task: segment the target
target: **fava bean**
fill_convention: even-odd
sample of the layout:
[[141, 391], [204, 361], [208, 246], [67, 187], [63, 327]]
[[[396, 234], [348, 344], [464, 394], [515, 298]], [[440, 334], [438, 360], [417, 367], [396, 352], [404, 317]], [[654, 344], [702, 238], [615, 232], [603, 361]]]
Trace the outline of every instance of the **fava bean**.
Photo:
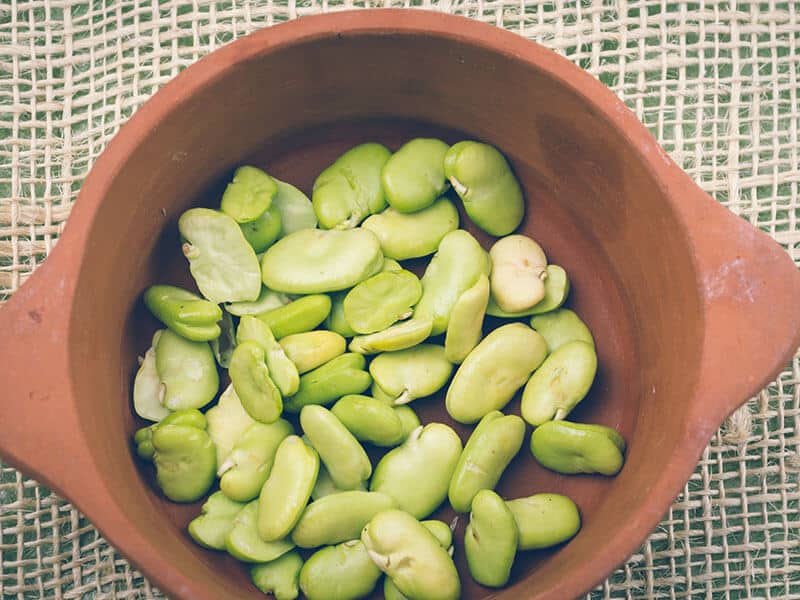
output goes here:
[[189, 340], [198, 342], [210, 341], [219, 337], [221, 329], [217, 323], [222, 317], [222, 311], [218, 306], [189, 291], [171, 285], [155, 285], [148, 288], [144, 294], [144, 302], [150, 312], [170, 329], [179, 335]]
[[299, 385], [299, 373], [295, 365], [284, 352], [283, 348], [276, 340], [269, 326], [263, 321], [251, 316], [242, 316], [237, 332], [237, 342], [240, 344], [247, 341], [251, 341], [260, 345], [265, 354], [265, 360], [269, 371], [269, 375], [283, 396], [290, 396], [297, 392]]
[[415, 309], [415, 318], [423, 319], [428, 318], [433, 320], [431, 335], [438, 335], [446, 331], [453, 308], [461, 295], [478, 281], [481, 274], [488, 276], [491, 269], [491, 262], [488, 255], [473, 236], [464, 230], [455, 230], [445, 235], [440, 244], [437, 252], [431, 260], [422, 278], [423, 294]]
[[325, 294], [316, 294], [302, 297], [287, 304], [270, 310], [256, 316], [269, 326], [276, 339], [281, 339], [289, 335], [311, 331], [325, 320], [331, 309], [331, 299]]
[[410, 317], [413, 312], [412, 308], [418, 301], [422, 293], [422, 287], [418, 277], [409, 271], [402, 270], [398, 271], [383, 271], [363, 281], [350, 290], [345, 297], [343, 303], [345, 319], [355, 332], [362, 334], [368, 334], [384, 330], [398, 321]]
[[299, 595], [299, 576], [303, 563], [301, 556], [297, 551], [290, 551], [271, 562], [255, 565], [250, 569], [251, 580], [258, 589], [265, 594], [272, 594], [276, 600], [295, 600]]
[[578, 316], [571, 310], [563, 308], [549, 313], [533, 316], [530, 321], [531, 327], [538, 331], [545, 339], [548, 345], [549, 352], [553, 352], [566, 343], [577, 340], [583, 341], [594, 346], [594, 339], [588, 328]]
[[452, 372], [453, 366], [445, 357], [445, 350], [442, 346], [431, 344], [422, 344], [409, 349], [379, 354], [371, 363], [369, 369], [374, 382], [395, 405], [406, 404], [416, 399], [434, 394], [446, 384]]
[[220, 478], [220, 489], [228, 497], [239, 502], [247, 502], [257, 497], [271, 470], [278, 447], [283, 440], [294, 432], [291, 424], [281, 418], [271, 424], [255, 423], [250, 426], [235, 443], [231, 452], [223, 463], [218, 466], [218, 474]]
[[371, 443], [378, 446], [392, 447], [401, 443], [404, 437], [403, 432], [403, 425], [400, 417], [389, 404], [368, 396], [358, 395], [348, 395], [341, 398], [332, 408], [332, 412], [359, 441]]
[[343, 231], [308, 229], [297, 231], [281, 239], [270, 247], [264, 255], [261, 266], [264, 284], [271, 289], [291, 294], [316, 294], [343, 290], [351, 287], [380, 271], [383, 261], [383, 257], [378, 239], [372, 232], [361, 228]]
[[277, 191], [272, 203], [272, 207], [277, 209], [280, 215], [281, 227], [280, 238], [300, 230], [317, 228], [317, 218], [312, 203], [305, 194], [293, 185], [276, 179]]
[[451, 417], [462, 423], [474, 423], [493, 410], [500, 410], [511, 400], [517, 390], [527, 381], [531, 374], [545, 359], [547, 348], [545, 339], [525, 324], [513, 323], [498, 328], [485, 337], [467, 357], [457, 370], [446, 396], [446, 408]]
[[286, 537], [292, 530], [301, 516], [309, 499], [317, 477], [319, 466], [319, 457], [316, 451], [294, 435], [290, 435], [282, 441], [278, 448], [270, 475], [261, 490], [258, 507], [258, 533], [263, 541], [274, 541]]
[[370, 230], [378, 237], [384, 255], [397, 260], [404, 260], [426, 256], [435, 253], [441, 241], [448, 232], [458, 229], [459, 219], [457, 210], [451, 201], [442, 196], [429, 207], [414, 213], [405, 214], [389, 208], [378, 214], [372, 215], [364, 221], [361, 227]]
[[242, 503], [231, 500], [219, 490], [209, 496], [201, 509], [201, 515], [192, 520], [188, 526], [188, 532], [195, 542], [207, 548], [219, 550], [225, 550], [225, 539], [233, 526], [235, 517], [246, 506]]
[[279, 238], [282, 226], [280, 213], [276, 206], [272, 206], [258, 217], [254, 220], [246, 223], [240, 223], [240, 227], [245, 238], [256, 253], [262, 253], [269, 247]]
[[133, 403], [135, 411], [141, 418], [152, 421], [160, 421], [172, 412], [161, 403], [164, 392], [157, 370], [155, 348], [162, 331], [158, 330], [154, 334], [151, 346], [140, 360], [140, 366], [135, 377], [133, 387]]
[[204, 429], [204, 417], [199, 411], [193, 410], [183, 410], [172, 413], [166, 417], [159, 423], [142, 428], [136, 431], [134, 437], [134, 441], [137, 447], [137, 452], [138, 456], [152, 462], [155, 451], [152, 440], [153, 434], [159, 424], [163, 424], [178, 425], [200, 429]]
[[563, 305], [569, 293], [570, 285], [567, 275], [563, 268], [557, 265], [547, 265], [547, 276], [544, 282], [545, 290], [545, 294], [543, 299], [532, 307], [526, 310], [516, 313], [509, 313], [502, 310], [497, 304], [491, 296], [485, 313], [491, 316], [506, 318], [516, 318], [538, 314], [546, 313], [557, 309]]
[[229, 303], [225, 305], [226, 311], [235, 316], [253, 315], [257, 315], [285, 305], [290, 302], [290, 298], [285, 294], [269, 290], [266, 286], [262, 286], [260, 294], [257, 300], [250, 302], [239, 302]]
[[371, 560], [364, 544], [359, 540], [351, 540], [335, 546], [328, 546], [314, 553], [306, 562], [300, 572], [300, 588], [308, 600], [356, 600], [368, 596], [376, 586], [381, 572]]
[[531, 439], [531, 451], [539, 463], [551, 470], [564, 474], [587, 473], [597, 473], [608, 476], [617, 474], [623, 465], [623, 455], [626, 445], [625, 441], [619, 433], [612, 428], [600, 425], [575, 423], [564, 421], [550, 421], [542, 424], [534, 430]]
[[475, 284], [460, 296], [453, 307], [445, 336], [445, 357], [454, 364], [460, 364], [477, 345], [480, 341], [482, 334], [482, 327], [486, 309], [490, 295], [490, 284], [487, 275], [481, 274]]
[[346, 338], [353, 337], [356, 333], [345, 319], [343, 302], [349, 290], [330, 295], [332, 304], [331, 310], [325, 322], [326, 329], [330, 330]]
[[382, 167], [381, 180], [389, 206], [402, 213], [412, 213], [429, 207], [449, 187], [444, 172], [444, 158], [449, 148], [447, 144], [440, 140], [431, 138], [416, 138], [406, 143], [392, 155]]
[[250, 416], [257, 421], [268, 424], [277, 420], [280, 416], [283, 409], [283, 404], [280, 392], [270, 377], [270, 373], [265, 361], [266, 357], [262, 347], [254, 341], [244, 341], [236, 346], [231, 358], [229, 369], [229, 375], [233, 386], [243, 406]]
[[228, 302], [253, 301], [258, 298], [261, 287], [261, 271], [255, 252], [245, 238], [238, 224], [229, 216], [217, 211], [203, 208], [192, 208], [183, 213], [178, 222], [180, 233], [183, 239], [187, 240], [182, 247], [183, 252], [189, 262], [191, 274], [204, 297], [216, 304]]
[[495, 242], [489, 253], [492, 261], [491, 284], [491, 294], [498, 306], [504, 311], [512, 313], [528, 310], [544, 299], [547, 261], [544, 251], [535, 241], [525, 235], [509, 235]]
[[386, 207], [386, 201], [381, 181], [381, 170], [391, 155], [388, 149], [378, 143], [366, 143], [355, 147], [342, 154], [335, 162], [320, 173], [313, 185], [312, 203], [320, 225], [323, 229], [349, 229], [355, 227], [370, 214], [379, 212]]
[[400, 419], [402, 426], [403, 436], [401, 442], [405, 442], [413, 431], [420, 427], [421, 423], [418, 417], [412, 408], [406, 405], [394, 406], [393, 410]]
[[161, 404], [166, 408], [173, 411], [203, 407], [213, 399], [219, 389], [219, 379], [213, 352], [207, 342], [193, 342], [178, 335], [167, 328], [163, 331], [154, 344], [157, 373], [163, 387], [163, 396], [160, 396]]
[[365, 371], [366, 361], [361, 354], [345, 353], [301, 376], [298, 391], [295, 395], [287, 399], [284, 407], [287, 412], [299, 413], [303, 406], [315, 404], [324, 405], [331, 404], [344, 395], [361, 393], [368, 389], [372, 382], [371, 376]]
[[520, 225], [524, 214], [524, 201], [522, 191], [507, 161], [497, 149], [489, 145], [473, 141], [462, 141], [452, 146], [445, 155], [444, 166], [445, 174], [456, 192], [462, 200], [467, 214], [476, 225], [491, 235], [498, 237], [508, 235]]
[[221, 333], [219, 337], [209, 342], [213, 353], [218, 365], [227, 369], [229, 366], [231, 357], [236, 344], [235, 337], [235, 329], [232, 316], [224, 311], [220, 323]]
[[410, 598], [417, 598], [429, 600], [457, 600], [461, 594], [460, 582], [457, 571], [452, 559], [446, 550], [442, 548], [434, 535], [412, 516], [401, 510], [391, 509], [375, 515], [362, 531], [361, 538], [373, 562], [389, 577], [400, 593]]
[[502, 499], [492, 490], [485, 489], [478, 492], [473, 501], [469, 524], [466, 529], [464, 539], [465, 554], [471, 575], [478, 583], [490, 587], [502, 587], [507, 583], [516, 553], [519, 534], [513, 514]]
[[544, 493], [507, 501], [506, 504], [513, 514], [519, 533], [519, 541], [518, 546], [520, 550], [530, 550], [547, 548], [561, 543], [573, 537], [579, 531], [581, 522], [578, 510], [574, 502], [564, 495]]
[[597, 366], [597, 357], [593, 346], [585, 342], [576, 340], [563, 345], [550, 354], [526, 385], [522, 395], [521, 412], [522, 416], [530, 425], [539, 426], [547, 421], [564, 419], [571, 411], [587, 394], [595, 377]]
[[[342, 490], [336, 487], [327, 470], [323, 464], [320, 464], [317, 480], [313, 489], [311, 497], [314, 501], [318, 500], [329, 495], [341, 493], [345, 491], [353, 491], [351, 490]], [[365, 482], [364, 482], [356, 489], [359, 491], [368, 491]]]
[[388, 352], [401, 350], [413, 347], [425, 340], [430, 336], [433, 323], [432, 319], [411, 317], [412, 318], [392, 326], [382, 331], [366, 335], [357, 335], [350, 341], [349, 351], [362, 354], [371, 354], [381, 352]]
[[248, 428], [256, 422], [244, 408], [232, 385], [229, 385], [221, 395], [216, 405], [207, 411], [206, 415], [208, 432], [216, 448], [216, 464], [221, 466], [225, 463], [236, 443]]
[[318, 330], [289, 335], [280, 339], [280, 344], [288, 357], [295, 365], [299, 373], [305, 373], [318, 367], [343, 354], [346, 348], [346, 340], [340, 335], [332, 331]]
[[266, 541], [259, 536], [259, 525], [260, 517], [259, 500], [253, 500], [244, 507], [235, 517], [233, 526], [226, 537], [225, 542], [226, 551], [240, 561], [251, 563], [263, 563], [272, 561], [292, 550], [295, 546], [288, 538]]
[[167, 498], [175, 502], [194, 502], [203, 496], [213, 484], [216, 467], [216, 450], [206, 430], [206, 420], [200, 411], [193, 410], [177, 411], [152, 427], [150, 441], [153, 450], [152, 459], [156, 468], [156, 480], [159, 487]]
[[343, 490], [354, 490], [361, 486], [362, 482], [368, 479], [372, 473], [372, 467], [369, 458], [363, 448], [355, 438], [330, 410], [318, 405], [307, 405], [300, 411], [300, 424], [305, 434], [318, 453], [336, 487]]
[[253, 166], [242, 166], [235, 171], [232, 181], [227, 186], [223, 194], [221, 202], [221, 210], [239, 223], [248, 223], [256, 220], [271, 207], [272, 201], [277, 192], [277, 184], [267, 173]]
[[420, 519], [427, 517], [438, 507], [447, 496], [448, 486], [462, 450], [461, 440], [451, 428], [441, 423], [431, 423], [413, 431], [402, 445], [388, 452], [376, 466], [370, 486], [371, 491], [383, 492], [394, 498], [398, 503], [399, 508]]
[[492, 411], [482, 418], [470, 437], [461, 455], [450, 483], [449, 492], [450, 503], [456, 512], [468, 512], [471, 508], [473, 500], [480, 490], [494, 488], [508, 465], [521, 448], [525, 432], [525, 425], [522, 419], [515, 415], [504, 416], [500, 411]]
[[325, 545], [332, 545], [342, 542], [359, 538], [362, 529], [377, 513], [396, 507], [397, 503], [391, 497], [378, 492], [356, 491], [344, 491], [337, 494], [328, 495], [309, 504], [292, 532], [292, 539], [296, 545], [302, 548], [312, 548]]

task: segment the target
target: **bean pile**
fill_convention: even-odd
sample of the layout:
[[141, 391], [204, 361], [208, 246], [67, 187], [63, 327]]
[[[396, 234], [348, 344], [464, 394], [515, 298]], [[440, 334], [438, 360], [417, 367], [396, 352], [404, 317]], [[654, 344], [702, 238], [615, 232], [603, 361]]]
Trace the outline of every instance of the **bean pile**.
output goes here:
[[[160, 492], [174, 502], [195, 502], [213, 491], [187, 529], [197, 543], [250, 564], [253, 584], [280, 600], [297, 598], [301, 590], [309, 600], [350, 600], [370, 595], [382, 576], [386, 599], [448, 600], [460, 597], [460, 579], [453, 561], [453, 530], [440, 520], [426, 520], [446, 499], [457, 513], [470, 513], [463, 546], [471, 577], [486, 587], [506, 586], [517, 552], [554, 546], [574, 537], [581, 525], [575, 502], [555, 493], [505, 500], [494, 491], [506, 468], [523, 446], [527, 424], [531, 425], [530, 450], [539, 463], [555, 472], [615, 475], [622, 467], [626, 441], [613, 428], [564, 420], [591, 388], [597, 367], [594, 337], [578, 315], [562, 306], [570, 290], [567, 274], [531, 238], [514, 233], [524, 217], [523, 192], [504, 156], [490, 145], [467, 140], [451, 146], [437, 139], [412, 139], [393, 154], [381, 144], [365, 143], [346, 152], [316, 177], [311, 201], [300, 190], [250, 165], [238, 168], [221, 198], [220, 209], [190, 208], [179, 219], [182, 248], [200, 295], [171, 285], [154, 285], [144, 292], [144, 304], [166, 327], [155, 332], [134, 380], [132, 405], [140, 418], [156, 422], [135, 432], [137, 456], [153, 463]], [[454, 421], [476, 425], [465, 445], [451, 427], [442, 423], [421, 424], [410, 404], [446, 387], [445, 406]], [[472, 223], [498, 239], [488, 252], [459, 223], [456, 195]], [[420, 279], [401, 262], [433, 255]], [[522, 387], [521, 417], [501, 412]], [[483, 336], [486, 314], [512, 320]], [[363, 444], [388, 449], [374, 466]], [[218, 397], [221, 366], [231, 382]]]

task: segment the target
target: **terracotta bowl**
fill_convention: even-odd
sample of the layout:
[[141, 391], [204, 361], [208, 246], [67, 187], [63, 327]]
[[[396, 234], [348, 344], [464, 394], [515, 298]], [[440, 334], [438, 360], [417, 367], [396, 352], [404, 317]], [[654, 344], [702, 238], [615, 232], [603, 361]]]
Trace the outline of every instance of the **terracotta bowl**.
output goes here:
[[[222, 554], [195, 547], [184, 528], [199, 508], [165, 502], [132, 452], [130, 436], [138, 425], [129, 406], [133, 373], [156, 324], [141, 307], [140, 294], [150, 283], [186, 281], [186, 267], [178, 251], [176, 219], [188, 206], [217, 204], [222, 186], [237, 164], [254, 163], [310, 192], [313, 177], [340, 152], [355, 143], [376, 139], [394, 147], [414, 135], [438, 135], [450, 141], [476, 137], [498, 146], [511, 160], [528, 198], [527, 217], [521, 229], [541, 242], [552, 262], [565, 266], [574, 284], [569, 304], [583, 316], [596, 336], [600, 365], [596, 384], [573, 418], [618, 427], [629, 442], [628, 462], [617, 478], [556, 476], [536, 466], [525, 448], [498, 487], [507, 498], [544, 491], [565, 492], [578, 502], [585, 523], [579, 536], [555, 551], [520, 554], [509, 587], [496, 593], [476, 585], [466, 572], [461, 546], [455, 548], [466, 598], [570, 598], [589, 590], [631, 554], [656, 525], [692, 471], [700, 453], [724, 417], [773, 378], [800, 344], [800, 274], [780, 246], [706, 196], [673, 162], [612, 92], [563, 58], [513, 34], [465, 19], [417, 11], [379, 10], [306, 18], [256, 33], [227, 46], [190, 67], [145, 104], [113, 140], [87, 177], [63, 237], [49, 259], [1, 310], [3, 391], [0, 403], [0, 455], [75, 503], [111, 542], [172, 598], [227, 600], [258, 597], [243, 567]], [[439, 398], [418, 403], [421, 419], [449, 421]]]

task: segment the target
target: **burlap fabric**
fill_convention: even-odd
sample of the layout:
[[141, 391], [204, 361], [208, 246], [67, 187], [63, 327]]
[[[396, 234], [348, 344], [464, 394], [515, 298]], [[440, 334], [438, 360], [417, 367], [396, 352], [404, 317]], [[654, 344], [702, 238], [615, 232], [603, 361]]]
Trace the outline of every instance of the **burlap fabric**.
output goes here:
[[[649, 0], [544, 1], [427, 0], [414, 6], [466, 15], [521, 34], [562, 53], [610, 86], [637, 114], [681, 166], [723, 204], [773, 236], [800, 261], [800, 5], [796, 2], [673, 2]], [[183, 68], [218, 47], [253, 30], [305, 15], [364, 6], [350, 1], [257, 1], [43, 0], [1, 0], [0, 15], [0, 297], [10, 296], [45, 258], [59, 236], [86, 171], [121, 125], [145, 100]], [[713, 438], [691, 478], [655, 532], [592, 596], [620, 598], [800, 598], [800, 491], [798, 487], [800, 430], [800, 364], [797, 357], [771, 385], [736, 413]], [[0, 596], [5, 599], [64, 598], [153, 598], [162, 596], [108, 544], [71, 505], [6, 465], [0, 471]], [[404, 6], [391, 0], [366, 6]]]

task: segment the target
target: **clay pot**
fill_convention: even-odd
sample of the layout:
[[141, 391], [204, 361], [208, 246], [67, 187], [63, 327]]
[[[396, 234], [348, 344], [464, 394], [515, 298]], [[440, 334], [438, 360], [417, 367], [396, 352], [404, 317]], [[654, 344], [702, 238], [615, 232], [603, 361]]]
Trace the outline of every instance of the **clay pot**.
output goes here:
[[[508, 156], [525, 189], [529, 209], [522, 230], [538, 240], [573, 279], [570, 305], [584, 317], [597, 339], [600, 369], [595, 386], [573, 419], [617, 426], [629, 442], [627, 463], [617, 478], [557, 476], [538, 467], [524, 449], [498, 487], [505, 498], [545, 491], [567, 493], [578, 502], [584, 522], [581, 534], [558, 550], [520, 555], [509, 587], [496, 594], [471, 582], [460, 545], [455, 549], [466, 597], [562, 599], [583, 594], [627, 558], [654, 528], [690, 474], [705, 444], [727, 415], [774, 377], [800, 344], [800, 275], [786, 253], [772, 240], [710, 199], [679, 169], [626, 107], [599, 82], [561, 57], [514, 34], [461, 18], [417, 11], [378, 10], [305, 18], [264, 30], [226, 46], [186, 70], [141, 108], [104, 151], [86, 180], [62, 238], [45, 263], [0, 311], [3, 375], [0, 451], [3, 458], [72, 501], [120, 551], [172, 598], [230, 600], [256, 596], [245, 568], [226, 556], [194, 546], [184, 529], [199, 508], [165, 502], [132, 452], [131, 434], [139, 424], [131, 412], [130, 393], [137, 355], [143, 353], [156, 324], [140, 305], [141, 292], [153, 282], [187, 282], [187, 269], [178, 250], [176, 219], [188, 206], [218, 204], [221, 188], [238, 164], [253, 163], [309, 192], [314, 176], [340, 152], [359, 141], [377, 140], [394, 147], [416, 134], [438, 135], [450, 141], [471, 137], [494, 143]], [[418, 404], [422, 420], [449, 420], [439, 400]]]

